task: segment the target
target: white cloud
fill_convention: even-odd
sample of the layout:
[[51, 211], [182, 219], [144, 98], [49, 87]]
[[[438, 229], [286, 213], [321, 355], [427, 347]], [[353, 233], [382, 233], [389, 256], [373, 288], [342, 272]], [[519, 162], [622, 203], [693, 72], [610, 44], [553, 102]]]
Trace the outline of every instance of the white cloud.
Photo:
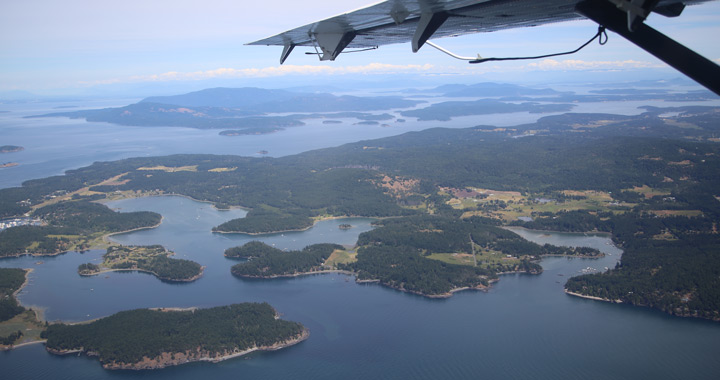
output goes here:
[[664, 65], [650, 62], [632, 60], [612, 61], [557, 60], [549, 59], [525, 64], [504, 63], [498, 64], [468, 65], [466, 64], [442, 66], [427, 64], [420, 65], [414, 64], [401, 65], [395, 64], [374, 63], [352, 66], [341, 66], [332, 64], [310, 65], [293, 65], [273, 66], [258, 68], [219, 68], [211, 70], [188, 72], [172, 71], [158, 74], [138, 76], [86, 82], [79, 83], [86, 86], [107, 84], [150, 82], [193, 81], [226, 78], [263, 78], [287, 76], [291, 75], [296, 76], [366, 75], [411, 74], [440, 76], [438, 75], [473, 75], [493, 73], [505, 73], [543, 71], [610, 71], [634, 69], [647, 69], [664, 68]]
[[366, 65], [358, 66], [303, 65], [289, 65], [258, 68], [246, 68], [242, 69], [228, 68], [220, 68], [211, 70], [190, 72], [182, 72], [174, 71], [158, 74], [82, 82], [81, 85], [92, 85], [145, 82], [161, 82], [202, 80], [222, 78], [257, 78], [276, 77], [290, 75], [320, 75], [377, 74], [422, 73], [431, 73], [436, 66], [430, 64], [418, 65], [400, 65], [376, 63], [371, 63]]
[[164, 81], [187, 80], [199, 80], [219, 78], [254, 78], [273, 77], [289, 75], [334, 75], [357, 74], [389, 74], [414, 72], [419, 73], [431, 71], [435, 67], [429, 64], [423, 65], [400, 65], [372, 63], [361, 66], [338, 66], [296, 65], [274, 66], [270, 67], [237, 69], [231, 68], [220, 68], [212, 70], [192, 72], [168, 72], [156, 75], [131, 77], [131, 81]]
[[619, 61], [595, 61], [573, 60], [567, 60], [559, 61], [551, 59], [545, 59], [541, 61], [532, 63], [525, 66], [526, 68], [531, 70], [554, 71], [563, 71], [570, 70], [574, 71], [591, 70], [610, 70], [633, 69], [662, 68], [666, 66], [663, 65], [644, 61], [629, 60]]

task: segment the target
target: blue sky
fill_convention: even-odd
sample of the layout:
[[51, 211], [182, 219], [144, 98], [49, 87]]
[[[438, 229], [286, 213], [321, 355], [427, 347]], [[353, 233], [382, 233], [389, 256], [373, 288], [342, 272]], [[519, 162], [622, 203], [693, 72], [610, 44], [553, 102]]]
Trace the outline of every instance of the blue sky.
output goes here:
[[[253, 2], [234, 0], [134, 0], [112, 1], [66, 0], [21, 0], [0, 3], [0, 91], [23, 90], [40, 93], [72, 91], [100, 85], [159, 84], [213, 80], [254, 80], [258, 78], [305, 78], [309, 84], [318, 78], [353, 78], [405, 73], [415, 75], [452, 78], [469, 76], [485, 79], [556, 78], [558, 74], [639, 72], [652, 73], [671, 78], [681, 76], [654, 58], [615, 35], [611, 35], [609, 44], [603, 47], [593, 44], [577, 55], [532, 62], [473, 65], [454, 60], [426, 45], [418, 54], [411, 53], [409, 44], [391, 45], [372, 52], [342, 55], [334, 62], [318, 62], [316, 58], [296, 51], [281, 68], [278, 63], [281, 47], [244, 46], [243, 44], [302, 25], [370, 4], [373, 0], [306, 0], [302, 1], [268, 0]], [[574, 49], [594, 34], [596, 26], [587, 20], [437, 40], [442, 46], [463, 55], [503, 56], [530, 55]], [[648, 23], [716, 62], [720, 62], [720, 1], [687, 8], [681, 17], [672, 20], [653, 14]]]

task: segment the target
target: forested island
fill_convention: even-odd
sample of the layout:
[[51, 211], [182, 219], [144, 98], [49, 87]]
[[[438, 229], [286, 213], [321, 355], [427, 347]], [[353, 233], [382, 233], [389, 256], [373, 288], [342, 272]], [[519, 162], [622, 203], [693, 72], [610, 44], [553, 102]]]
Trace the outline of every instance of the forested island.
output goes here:
[[233, 136], [259, 135], [264, 134], [269, 134], [278, 132], [284, 129], [280, 128], [274, 128], [276, 129], [268, 128], [244, 128], [246, 129], [230, 130], [226, 130], [219, 132], [219, 135], [232, 137]]
[[302, 250], [285, 252], [257, 241], [253, 241], [239, 247], [234, 247], [227, 250], [224, 254], [228, 257], [248, 259], [244, 262], [231, 267], [231, 273], [236, 276], [250, 278], [266, 278], [289, 277], [322, 271], [322, 266], [334, 251], [345, 249], [341, 246], [336, 244], [317, 244], [306, 247]]
[[[226, 129], [219, 133], [224, 136], [235, 136], [273, 133], [287, 128], [305, 125], [303, 120], [330, 117], [354, 117], [364, 120], [382, 120], [393, 119], [389, 114], [377, 115], [364, 112], [412, 107], [422, 102], [394, 96], [359, 97], [346, 95], [338, 96], [327, 93], [310, 93], [254, 88], [213, 88], [181, 95], [148, 97], [140, 102], [123, 107], [53, 113], [28, 117], [59, 117], [80, 118], [94, 122], [107, 122], [120, 125], [149, 127], [156, 126], [173, 126], [206, 129]], [[303, 113], [279, 116], [270, 113], [293, 113], [294, 111]]]
[[9, 153], [18, 152], [24, 150], [24, 147], [12, 145], [4, 145], [0, 146], [0, 153]]
[[109, 246], [100, 265], [91, 263], [81, 264], [78, 268], [78, 274], [85, 276], [90, 276], [110, 271], [143, 271], [154, 275], [161, 280], [172, 282], [190, 282], [202, 277], [203, 267], [197, 263], [189, 260], [170, 258], [174, 253], [157, 244], [153, 246]]
[[[593, 255], [592, 251], [557, 251], [555, 247], [530, 246], [499, 227], [510, 225], [566, 231], [607, 231], [625, 251], [621, 265], [605, 274], [577, 277], [568, 283], [568, 289], [575, 293], [653, 307], [675, 314], [714, 319], [720, 309], [720, 299], [717, 222], [720, 218], [720, 148], [717, 137], [720, 114], [717, 107], [647, 107], [642, 115], [572, 114], [544, 117], [533, 123], [511, 127], [478, 126], [465, 129], [433, 129], [278, 158], [199, 155], [133, 158], [112, 162], [100, 162], [59, 176], [25, 182], [22, 187], [0, 190], [0, 215], [13, 216], [43, 208], [49, 197], [60, 192], [68, 197], [179, 194], [223, 207], [240, 206], [249, 209], [247, 217], [216, 227], [215, 231], [261, 233], [306, 228], [319, 218], [349, 216], [382, 217], [377, 229], [361, 236], [357, 251], [324, 259], [359, 274], [358, 279], [376, 280], [399, 289], [426, 294], [442, 294], [456, 288], [484, 286], [502, 271], [539, 271], [531, 256], [562, 254]], [[14, 227], [0, 233], [0, 241], [5, 249], [7, 236], [37, 234], [39, 238], [28, 238], [12, 252], [26, 252], [34, 242], [66, 235], [56, 232], [43, 232], [42, 228], [68, 228], [49, 217], [49, 225], [25, 231]], [[71, 202], [93, 203], [83, 197]]]
[[243, 355], [258, 350], [277, 350], [300, 342], [308, 337], [309, 331], [299, 323], [279, 319], [276, 311], [267, 303], [243, 303], [204, 309], [175, 310], [171, 309], [142, 309], [125, 311], [87, 323], [70, 325], [66, 324], [51, 324], [43, 334], [48, 352], [56, 354], [66, 354], [80, 352], [97, 357], [105, 369], [155, 369], [197, 361], [210, 361], [215, 362]]

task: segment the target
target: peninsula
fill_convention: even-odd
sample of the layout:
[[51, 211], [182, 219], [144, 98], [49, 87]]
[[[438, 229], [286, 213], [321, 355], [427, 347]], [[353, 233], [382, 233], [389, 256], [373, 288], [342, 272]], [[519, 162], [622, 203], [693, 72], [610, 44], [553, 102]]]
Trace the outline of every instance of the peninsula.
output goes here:
[[103, 256], [103, 262], [99, 265], [91, 263], [81, 264], [78, 268], [78, 273], [83, 276], [90, 276], [112, 271], [140, 271], [149, 273], [164, 281], [175, 282], [191, 282], [201, 278], [204, 268], [197, 263], [189, 260], [170, 258], [174, 253], [159, 245], [151, 246], [111, 246]]
[[291, 277], [303, 274], [308, 274], [322, 270], [322, 265], [335, 250], [343, 250], [342, 246], [335, 244], [319, 244], [311, 245], [299, 251], [290, 251], [286, 252], [257, 241], [253, 241], [242, 246], [228, 249], [225, 253], [226, 257], [244, 258], [249, 260], [242, 263], [234, 265], [231, 269], [232, 274], [239, 277], [254, 278], [264, 278]]
[[80, 352], [97, 358], [105, 369], [155, 369], [197, 361], [217, 362], [244, 355], [251, 352], [276, 350], [299, 343], [309, 337], [309, 331], [300, 323], [282, 320], [274, 309], [267, 303], [243, 303], [204, 309], [179, 310], [175, 309], [140, 309], [120, 312], [88, 323], [74, 324], [51, 324], [43, 334], [48, 352], [61, 355]]
[[18, 268], [0, 268], [0, 350], [10, 349], [20, 344], [27, 344], [40, 341], [40, 334], [44, 330], [44, 326], [38, 318], [34, 310], [27, 309], [19, 304], [16, 298], [17, 294], [28, 282], [27, 275], [32, 271]]
[[159, 214], [151, 212], [138, 212], [122, 213], [114, 212], [104, 205], [84, 200], [59, 200], [63, 197], [49, 196], [32, 213], [33, 217], [42, 220], [45, 225], [26, 225], [9, 228], [0, 231], [0, 257], [7, 256], [16, 256], [28, 254], [41, 255], [55, 255], [72, 250], [83, 250], [95, 246], [100, 246], [108, 244], [103, 241], [103, 237], [109, 234], [154, 227], [160, 224], [162, 218]]

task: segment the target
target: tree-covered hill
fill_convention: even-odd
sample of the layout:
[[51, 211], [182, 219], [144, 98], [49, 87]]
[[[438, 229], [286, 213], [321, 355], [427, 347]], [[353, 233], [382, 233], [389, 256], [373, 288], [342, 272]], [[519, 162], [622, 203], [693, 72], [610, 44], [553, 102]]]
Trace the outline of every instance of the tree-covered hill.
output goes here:
[[14, 296], [14, 292], [18, 290], [25, 281], [26, 272], [24, 269], [14, 268], [0, 268], [0, 322], [6, 321], [21, 313], [26, 310], [21, 306], [20, 306]]
[[97, 357], [105, 368], [150, 369], [200, 360], [221, 360], [223, 356], [236, 354], [249, 349], [274, 349], [300, 341], [307, 335], [302, 324], [278, 319], [275, 311], [269, 304], [245, 303], [206, 309], [198, 309], [183, 311], [142, 309], [125, 311], [85, 324], [51, 324], [43, 335], [47, 340], [46, 346], [49, 351], [59, 353], [78, 350]]
[[226, 256], [247, 258], [250, 260], [234, 265], [231, 269], [232, 274], [240, 277], [265, 278], [292, 276], [320, 270], [321, 266], [334, 251], [343, 247], [336, 244], [316, 244], [308, 246], [301, 250], [285, 252], [268, 246], [263, 243], [255, 242], [250, 242], [248, 247], [235, 247], [226, 251]]

